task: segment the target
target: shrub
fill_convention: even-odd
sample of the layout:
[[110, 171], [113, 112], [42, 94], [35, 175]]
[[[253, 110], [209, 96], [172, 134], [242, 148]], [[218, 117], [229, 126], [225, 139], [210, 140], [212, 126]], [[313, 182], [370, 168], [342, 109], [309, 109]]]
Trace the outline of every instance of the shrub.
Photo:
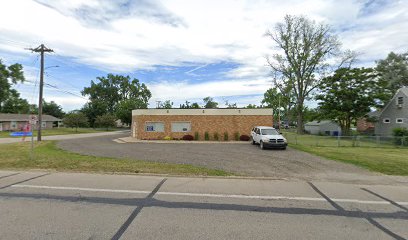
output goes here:
[[219, 139], [219, 135], [216, 131], [213, 136], [215, 141], [218, 141]]
[[234, 136], [235, 141], [239, 141], [239, 138], [240, 136], [238, 132], [236, 132], [235, 131]]
[[240, 137], [240, 141], [249, 141], [250, 139], [251, 138], [247, 135], [241, 135]]
[[199, 140], [199, 133], [197, 132], [195, 132], [194, 140], [195, 138], [195, 140]]
[[224, 132], [224, 141], [228, 141], [228, 132]]
[[206, 135], [204, 137], [207, 142], [209, 139], [209, 133], [207, 132], [206, 131], [204, 135]]
[[166, 136], [162, 139], [165, 140], [170, 140], [173, 139], [169, 136]]
[[191, 135], [184, 135], [182, 139], [186, 141], [190, 141], [194, 140], [194, 137]]
[[408, 129], [406, 128], [394, 128], [393, 131], [393, 136], [395, 137], [394, 142], [397, 145], [408, 146]]

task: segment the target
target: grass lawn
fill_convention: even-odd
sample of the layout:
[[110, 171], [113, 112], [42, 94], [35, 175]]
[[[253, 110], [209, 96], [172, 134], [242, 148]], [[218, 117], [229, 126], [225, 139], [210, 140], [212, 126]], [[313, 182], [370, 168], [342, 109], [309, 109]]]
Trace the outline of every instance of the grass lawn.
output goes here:
[[360, 147], [322, 147], [290, 144], [291, 147], [329, 159], [353, 164], [367, 169], [373, 171], [391, 175], [397, 175], [408, 176], [408, 148], [382, 148]]
[[[104, 129], [82, 128], [78, 128], [77, 132], [75, 128], [54, 128], [52, 129], [43, 129], [42, 132], [42, 136], [59, 135], [73, 134], [88, 133], [105, 132], [108, 130]], [[1, 132], [0, 133], [0, 137], [6, 138], [11, 137], [10, 134], [10, 132], [3, 131]], [[37, 131], [35, 131], [33, 133], [35, 137], [37, 135]], [[116, 129], [109, 129], [109, 131], [114, 131], [118, 129]]]
[[139, 173], [150, 173], [161, 174], [184, 175], [215, 176], [228, 176], [233, 174], [220, 170], [216, 170], [184, 164], [172, 164], [149, 162], [135, 160], [88, 156], [69, 152], [57, 148], [54, 141], [44, 141], [39, 143], [35, 143], [35, 148], [34, 159], [30, 160], [29, 155], [30, 143], [0, 144], [0, 169], [45, 169], [63, 171], [96, 172], [102, 172]]

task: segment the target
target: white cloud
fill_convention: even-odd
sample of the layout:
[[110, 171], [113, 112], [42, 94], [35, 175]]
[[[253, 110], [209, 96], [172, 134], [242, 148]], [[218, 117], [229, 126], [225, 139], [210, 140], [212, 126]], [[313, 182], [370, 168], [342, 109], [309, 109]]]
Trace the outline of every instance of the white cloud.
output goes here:
[[289, 0], [285, 1], [271, 0], [203, 0], [187, 1], [183, 0], [141, 1], [134, 2], [97, 0], [85, 1], [42, 0], [36, 1], [20, 0], [3, 3], [0, 9], [0, 52], [8, 52], [15, 53], [14, 59], [25, 58], [30, 55], [22, 47], [33, 47], [43, 42], [61, 56], [73, 58], [78, 62], [104, 71], [127, 72], [143, 69], [153, 70], [157, 65], [170, 66], [181, 66], [188, 62], [203, 65], [220, 62], [234, 62], [240, 66], [225, 74], [225, 78], [220, 81], [200, 84], [191, 82], [175, 84], [163, 82], [151, 85], [154, 97], [183, 100], [192, 97], [213, 95], [218, 96], [245, 95], [264, 92], [267, 84], [260, 87], [244, 87], [244, 82], [268, 81], [269, 70], [265, 65], [264, 56], [273, 54], [273, 43], [263, 35], [267, 29], [273, 30], [274, 25], [286, 14], [302, 14], [318, 21], [323, 21], [333, 26], [345, 48], [364, 53], [361, 58], [365, 65], [373, 64], [374, 60], [385, 57], [389, 51], [406, 51], [408, 47], [408, 1], [394, 1], [364, 13], [365, 0], [346, 0], [341, 2], [334, 0]]

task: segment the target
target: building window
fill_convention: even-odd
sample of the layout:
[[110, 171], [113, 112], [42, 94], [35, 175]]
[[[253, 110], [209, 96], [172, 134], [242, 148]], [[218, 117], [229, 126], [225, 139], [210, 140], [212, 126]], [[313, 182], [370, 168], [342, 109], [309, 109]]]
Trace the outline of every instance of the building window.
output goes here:
[[16, 129], [17, 127], [17, 122], [15, 121], [11, 121], [10, 126], [11, 129]]
[[396, 121], [396, 123], [403, 123], [403, 118], [397, 118]]
[[162, 122], [146, 122], [145, 125], [145, 131], [148, 132], [164, 132], [164, 123]]
[[383, 123], [390, 123], [390, 119], [388, 118], [384, 118], [383, 121]]
[[189, 122], [172, 122], [171, 125], [171, 131], [174, 132], [190, 132], [191, 130], [191, 123]]
[[402, 105], [403, 103], [403, 97], [398, 97], [397, 99], [397, 103], [398, 105]]

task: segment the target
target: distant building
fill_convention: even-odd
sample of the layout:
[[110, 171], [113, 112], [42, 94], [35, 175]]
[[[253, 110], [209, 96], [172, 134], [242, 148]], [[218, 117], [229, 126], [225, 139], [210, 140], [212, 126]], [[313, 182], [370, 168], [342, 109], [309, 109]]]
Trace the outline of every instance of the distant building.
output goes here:
[[[18, 114], [0, 113], [0, 131], [19, 131], [23, 129], [24, 125], [28, 122], [31, 115], [29, 114]], [[42, 115], [42, 128], [46, 129], [53, 128], [55, 122], [58, 127], [62, 120], [58, 118], [54, 117], [50, 115]]]
[[360, 133], [370, 134], [374, 134], [375, 130], [375, 122], [377, 121], [380, 114], [380, 112], [379, 111], [375, 111], [367, 114], [367, 117], [361, 118], [357, 120], [357, 131]]
[[138, 109], [132, 111], [132, 137], [139, 139], [162, 139], [167, 136], [174, 138], [181, 138], [185, 135], [190, 135], [194, 136], [197, 132], [199, 136], [199, 140], [204, 140], [204, 136], [207, 131], [212, 141], [214, 134], [218, 134], [220, 140], [224, 138], [224, 133], [227, 133], [230, 140], [234, 140], [234, 136], [237, 132], [241, 135], [245, 134], [249, 136], [251, 129], [255, 126], [273, 126], [273, 113], [272, 109], [263, 108], [251, 109], [235, 109]]
[[388, 136], [392, 135], [392, 130], [395, 128], [408, 128], [408, 87], [402, 87], [397, 92], [387, 105], [381, 111], [378, 116], [378, 120], [375, 124], [375, 134], [381, 136]]
[[311, 134], [315, 135], [324, 134], [324, 135], [337, 136], [341, 135], [341, 129], [339, 125], [329, 120], [324, 120], [320, 121], [315, 121], [309, 122], [305, 124], [305, 131]]

